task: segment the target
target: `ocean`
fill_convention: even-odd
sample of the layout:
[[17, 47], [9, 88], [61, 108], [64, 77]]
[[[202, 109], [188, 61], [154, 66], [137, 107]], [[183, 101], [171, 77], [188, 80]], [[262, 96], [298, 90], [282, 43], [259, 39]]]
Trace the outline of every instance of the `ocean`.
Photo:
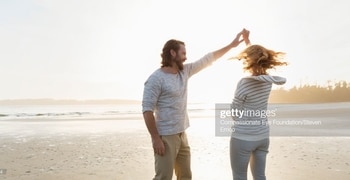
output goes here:
[[[142, 115], [142, 109], [141, 104], [131, 103], [122, 103], [120, 104], [68, 104], [58, 105], [54, 104], [50, 105], [0, 105], [0, 120], [31, 119], [35, 118], [36, 119], [48, 120], [53, 119], [81, 119], [88, 118], [99, 119], [97, 118], [106, 119], [114, 119], [112, 118], [121, 119], [125, 118], [127, 119], [140, 118]], [[277, 111], [281, 115], [287, 115], [289, 111], [294, 113], [288, 115], [293, 117], [298, 116], [304, 116], [308, 114], [307, 112], [312, 112], [316, 111], [320, 114], [333, 109], [332, 114], [325, 115], [326, 117], [330, 116], [335, 118], [344, 116], [344, 114], [335, 114], [333, 111], [340, 110], [345, 111], [349, 109], [350, 111], [350, 102], [345, 102], [341, 103], [331, 103], [309, 104], [270, 104], [269, 108]], [[191, 118], [210, 117], [214, 117], [216, 104], [214, 103], [188, 103], [188, 112]]]
[[[60, 105], [0, 105], [0, 120], [36, 119], [46, 120], [55, 119], [100, 119], [140, 119], [142, 116], [142, 108], [140, 104], [130, 103], [123, 103], [119, 104], [74, 104], [66, 105], [68, 104]], [[188, 105], [188, 113], [196, 117], [201, 116], [209, 116], [214, 113], [215, 104], [205, 103], [193, 103]]]
[[[109, 126], [117, 126], [121, 128], [110, 129], [114, 131], [137, 130], [146, 130], [143, 120], [141, 104], [135, 103], [130, 103], [110, 104], [100, 104], [40, 105], [0, 105], [0, 121], [2, 125], [3, 132], [11, 132], [14, 127], [26, 125], [28, 127], [32, 126], [34, 121], [35, 126], [39, 129], [45, 124], [52, 126], [54, 121], [55, 123], [64, 122], [78, 122], [76, 130], [84, 129], [80, 125], [86, 125], [85, 129], [94, 129], [94, 125], [99, 124], [101, 130], [109, 130]], [[270, 127], [270, 136], [350, 136], [350, 102], [346, 103], [299, 104], [270, 104], [268, 109], [274, 112], [273, 116], [268, 118], [268, 123]], [[192, 131], [197, 131], [201, 133], [202, 129], [208, 131], [211, 135], [220, 136], [230, 136], [231, 132], [223, 130], [229, 130], [232, 126], [229, 122], [231, 121], [231, 117], [220, 118], [221, 109], [217, 108], [216, 103], [188, 103], [188, 112]], [[14, 124], [10, 122], [23, 122]], [[225, 104], [228, 108], [230, 104]]]
[[84, 105], [79, 105], [76, 104], [72, 105], [4, 105], [0, 106], [0, 120], [19, 119], [28, 119], [37, 118], [50, 120], [51, 119], [64, 119], [87, 118], [108, 118], [128, 116], [132, 117], [140, 114], [141, 110], [139, 105], [132, 104], [110, 105], [112, 104]]

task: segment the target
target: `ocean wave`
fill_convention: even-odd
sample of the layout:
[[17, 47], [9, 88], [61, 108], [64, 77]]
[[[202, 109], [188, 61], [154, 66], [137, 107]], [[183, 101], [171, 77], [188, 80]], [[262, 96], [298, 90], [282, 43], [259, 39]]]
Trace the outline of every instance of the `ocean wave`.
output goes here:
[[110, 111], [108, 111], [99, 113], [93, 112], [74, 112], [54, 113], [26, 113], [0, 114], [0, 120], [3, 119], [24, 119], [29, 118], [27, 119], [36, 118], [68, 118], [87, 117], [98, 117], [115, 116], [128, 115], [139, 114], [141, 113], [131, 112], [130, 112]]

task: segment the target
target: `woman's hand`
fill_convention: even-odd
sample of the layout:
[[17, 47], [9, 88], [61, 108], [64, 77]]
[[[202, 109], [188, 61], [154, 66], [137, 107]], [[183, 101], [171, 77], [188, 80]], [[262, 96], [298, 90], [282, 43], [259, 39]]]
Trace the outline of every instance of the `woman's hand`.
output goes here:
[[251, 44], [249, 38], [250, 31], [245, 29], [243, 29], [242, 34], [243, 39], [246, 45], [249, 46]]

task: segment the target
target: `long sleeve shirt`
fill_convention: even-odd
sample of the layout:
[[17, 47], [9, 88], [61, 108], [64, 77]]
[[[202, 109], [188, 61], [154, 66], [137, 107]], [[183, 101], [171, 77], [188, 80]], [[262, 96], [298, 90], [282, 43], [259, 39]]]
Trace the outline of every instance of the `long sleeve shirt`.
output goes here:
[[190, 77], [206, 67], [210, 65], [215, 61], [213, 53], [209, 53], [197, 61], [192, 63], [184, 64], [184, 69], [180, 71], [176, 74], [167, 73], [160, 69], [158, 69], [154, 72], [149, 77], [144, 84], [144, 88], [142, 104], [142, 112], [150, 111], [154, 112], [157, 129], [160, 135], [171, 135], [183, 132], [189, 127], [189, 119], [187, 111], [187, 84]]
[[267, 111], [268, 101], [271, 89], [273, 84], [281, 85], [285, 83], [286, 79], [282, 77], [277, 76], [263, 75], [258, 76], [249, 76], [241, 79], [238, 84], [233, 101], [231, 105], [231, 110], [243, 112], [241, 117], [233, 117], [234, 123], [232, 137], [239, 139], [251, 141], [256, 141], [264, 139], [269, 137], [268, 114], [266, 114], [270, 112]]

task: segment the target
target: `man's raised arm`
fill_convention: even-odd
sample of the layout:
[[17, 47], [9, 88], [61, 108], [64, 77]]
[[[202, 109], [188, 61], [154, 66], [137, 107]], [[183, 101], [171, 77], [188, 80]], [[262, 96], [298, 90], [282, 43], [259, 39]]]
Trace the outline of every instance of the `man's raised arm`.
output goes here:
[[[213, 52], [214, 59], [218, 59], [220, 58], [230, 50], [233, 48], [237, 47], [241, 42], [245, 41], [246, 44], [246, 46], [249, 40], [247, 42], [247, 38], [244, 38], [249, 36], [249, 31], [245, 29], [242, 30], [242, 31], [238, 33], [233, 41], [228, 45], [220, 49]], [[243, 35], [243, 39], [240, 39], [241, 35], [242, 37]]]

